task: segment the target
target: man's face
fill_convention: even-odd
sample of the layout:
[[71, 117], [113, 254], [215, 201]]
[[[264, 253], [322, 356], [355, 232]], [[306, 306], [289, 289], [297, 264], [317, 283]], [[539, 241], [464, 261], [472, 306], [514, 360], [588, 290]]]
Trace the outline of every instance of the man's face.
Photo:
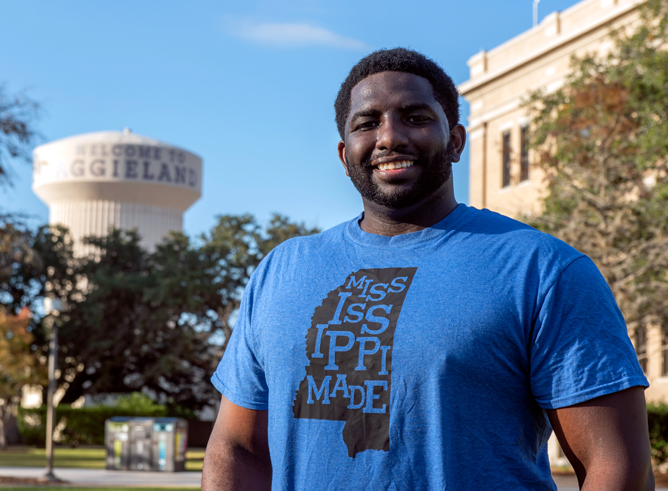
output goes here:
[[451, 162], [459, 160], [459, 149], [455, 149], [451, 138], [447, 119], [440, 104], [435, 100], [432, 87], [429, 81], [419, 76], [407, 73], [387, 71], [369, 76], [356, 85], [351, 92], [351, 110], [346, 124], [345, 141], [339, 144], [339, 154], [349, 177], [364, 199], [394, 209], [399, 209], [412, 206], [441, 189], [451, 176]]

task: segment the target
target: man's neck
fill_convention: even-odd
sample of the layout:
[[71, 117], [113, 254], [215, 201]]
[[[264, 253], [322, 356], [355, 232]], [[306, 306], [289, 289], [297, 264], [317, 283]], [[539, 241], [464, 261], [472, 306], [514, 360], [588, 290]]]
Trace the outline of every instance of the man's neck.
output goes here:
[[368, 233], [385, 236], [394, 236], [419, 231], [438, 223], [451, 213], [458, 205], [452, 192], [437, 192], [428, 198], [410, 207], [399, 209], [395, 209], [364, 200], [364, 215], [360, 225], [361, 229]]

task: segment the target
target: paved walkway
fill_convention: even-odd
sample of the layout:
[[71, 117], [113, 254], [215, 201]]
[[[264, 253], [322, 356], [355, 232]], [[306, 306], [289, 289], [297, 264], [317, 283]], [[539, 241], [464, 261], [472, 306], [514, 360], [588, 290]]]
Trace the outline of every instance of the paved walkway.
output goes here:
[[[56, 468], [53, 473], [60, 479], [77, 486], [89, 486], [93, 487], [102, 485], [115, 486], [142, 486], [153, 485], [163, 487], [199, 487], [201, 483], [201, 472], [155, 472], [133, 471], [112, 471], [96, 469]], [[45, 469], [41, 467], [37, 468], [31, 467], [0, 467], [0, 476], [23, 478], [41, 478], [45, 473]]]
[[[56, 468], [55, 473], [58, 478], [67, 481], [74, 486], [148, 486], [173, 487], [199, 487], [201, 482], [201, 472], [178, 472], [174, 473], [164, 472], [118, 471], [111, 471], [96, 469]], [[23, 478], [41, 478], [44, 474], [44, 467], [0, 467], [0, 476]], [[559, 491], [579, 491], [577, 479], [573, 476], [554, 476]], [[657, 491], [668, 491], [668, 488], [657, 488]]]
[[[559, 491], [579, 491], [577, 479], [575, 476], [561, 475], [552, 476], [554, 479]], [[668, 491], [668, 488], [664, 487], [656, 487], [656, 491]]]

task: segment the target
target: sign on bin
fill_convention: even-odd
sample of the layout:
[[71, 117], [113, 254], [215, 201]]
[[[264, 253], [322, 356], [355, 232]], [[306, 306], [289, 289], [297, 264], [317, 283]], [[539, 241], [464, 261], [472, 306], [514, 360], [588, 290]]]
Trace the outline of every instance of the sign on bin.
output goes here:
[[152, 466], [151, 451], [151, 425], [152, 421], [142, 421], [134, 420], [130, 422], [131, 428], [131, 454], [130, 459], [131, 463], [130, 468], [133, 470], [151, 470]]
[[128, 456], [129, 458], [129, 425], [126, 417], [125, 420], [118, 421], [108, 420], [106, 425], [105, 438], [107, 450], [107, 469], [126, 470], [129, 468]]

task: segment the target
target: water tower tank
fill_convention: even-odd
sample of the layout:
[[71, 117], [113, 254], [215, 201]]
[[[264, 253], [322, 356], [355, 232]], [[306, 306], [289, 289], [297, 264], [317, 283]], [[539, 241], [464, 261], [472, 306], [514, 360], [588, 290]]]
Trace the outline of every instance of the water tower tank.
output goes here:
[[94, 252], [92, 246], [83, 246], [81, 238], [92, 235], [105, 236], [111, 227], [126, 229], [137, 228], [142, 238], [142, 245], [151, 251], [170, 230], [182, 231], [183, 214], [201, 195], [202, 159], [194, 154], [163, 142], [124, 130], [89, 133], [65, 138], [36, 147], [34, 153], [33, 190], [49, 207], [49, 224], [63, 224], [70, 230], [74, 243], [75, 254], [79, 256]]

